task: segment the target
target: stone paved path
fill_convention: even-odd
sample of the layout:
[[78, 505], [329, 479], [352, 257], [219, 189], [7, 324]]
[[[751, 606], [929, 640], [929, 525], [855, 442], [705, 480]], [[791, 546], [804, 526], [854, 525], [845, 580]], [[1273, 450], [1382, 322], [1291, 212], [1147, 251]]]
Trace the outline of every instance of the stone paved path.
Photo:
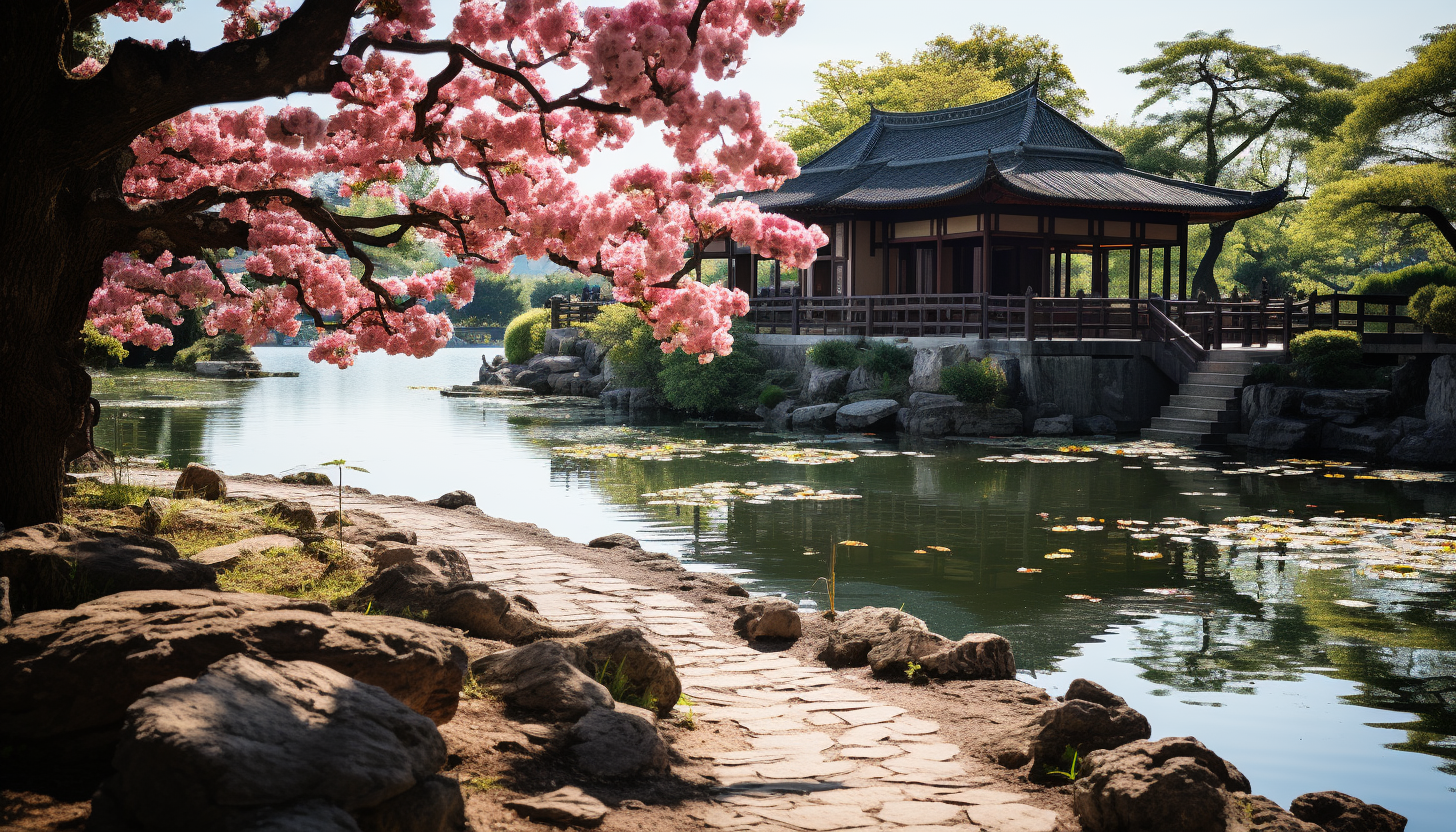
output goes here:
[[[840, 686], [837, 672], [720, 640], [704, 622], [709, 616], [685, 600], [616, 578], [590, 563], [523, 540], [475, 527], [469, 514], [456, 517], [432, 508], [349, 496], [345, 507], [365, 508], [417, 533], [421, 543], [456, 547], [468, 557], [477, 578], [508, 594], [523, 593], [549, 618], [564, 625], [606, 620], [641, 626], [655, 643], [673, 656], [696, 719], [705, 723], [734, 721], [749, 734], [749, 748], [719, 754], [710, 761], [719, 785], [716, 805], [694, 814], [707, 829], [761, 832], [880, 829], [913, 832], [933, 830], [983, 830], [987, 832], [1058, 832], [1056, 813], [1022, 803], [1024, 795], [987, 788], [994, 778], [980, 772], [986, 764], [964, 758], [959, 747], [942, 739], [936, 722], [909, 716], [901, 708], [876, 702], [864, 693]], [[230, 480], [231, 495], [309, 500], [320, 511], [333, 510], [336, 495], [330, 491]]]

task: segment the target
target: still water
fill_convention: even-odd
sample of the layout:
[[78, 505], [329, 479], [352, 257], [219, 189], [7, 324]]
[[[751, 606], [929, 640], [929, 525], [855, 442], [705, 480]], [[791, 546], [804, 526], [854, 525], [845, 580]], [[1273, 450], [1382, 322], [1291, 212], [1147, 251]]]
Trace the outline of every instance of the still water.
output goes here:
[[[835, 540], [855, 539], [869, 545], [838, 550], [838, 607], [902, 606], [945, 635], [993, 631], [1011, 639], [1022, 677], [1057, 693], [1079, 675], [1101, 682], [1150, 717], [1155, 736], [1194, 735], [1241, 767], [1259, 792], [1285, 805], [1303, 791], [1338, 789], [1406, 814], [1413, 832], [1447, 830], [1456, 803], [1456, 600], [1450, 571], [1377, 572], [1354, 562], [1306, 561], [1229, 539], [1181, 538], [1188, 546], [1134, 537], [1174, 517], [1189, 527], [1243, 515], [1384, 519], [1456, 516], [1456, 484], [1304, 475], [1271, 466], [1260, 473], [1223, 473], [1258, 464], [1206, 458], [1159, 460], [1103, 453], [1080, 465], [983, 462], [1017, 451], [976, 444], [851, 440], [810, 442], [809, 447], [860, 452], [854, 461], [806, 466], [740, 453], [680, 454], [681, 445], [784, 441], [739, 428], [607, 425], [599, 408], [441, 397], [435, 389], [473, 380], [486, 349], [449, 349], [428, 360], [367, 354], [349, 371], [311, 365], [302, 349], [259, 349], [266, 370], [299, 372], [301, 377], [215, 382], [152, 372], [97, 378], [97, 395], [107, 403], [97, 442], [179, 466], [199, 459], [231, 473], [284, 473], [338, 457], [369, 470], [346, 477], [347, 484], [427, 499], [456, 488], [472, 492], [488, 514], [533, 523], [577, 541], [620, 530], [681, 557], [691, 568], [731, 571], [755, 592], [776, 592], [821, 608], [828, 550]], [[795, 485], [858, 499], [753, 500], [703, 507], [657, 504], [644, 494], [714, 482]], [[609, 449], [572, 456], [552, 452], [586, 443], [629, 448], [676, 443], [671, 459], [634, 459]]]

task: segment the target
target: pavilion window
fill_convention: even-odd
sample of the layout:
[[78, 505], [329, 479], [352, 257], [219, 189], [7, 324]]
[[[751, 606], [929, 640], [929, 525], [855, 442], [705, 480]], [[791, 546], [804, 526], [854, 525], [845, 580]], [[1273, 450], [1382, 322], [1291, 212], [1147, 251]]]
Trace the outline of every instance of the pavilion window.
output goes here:
[[935, 235], [935, 225], [933, 220], [921, 220], [910, 222], [896, 222], [893, 226], [893, 237], [897, 239], [930, 237]]
[[946, 234], [950, 235], [972, 233], [981, 231], [981, 215], [973, 216], [960, 216], [947, 218], [945, 222], [946, 226]]

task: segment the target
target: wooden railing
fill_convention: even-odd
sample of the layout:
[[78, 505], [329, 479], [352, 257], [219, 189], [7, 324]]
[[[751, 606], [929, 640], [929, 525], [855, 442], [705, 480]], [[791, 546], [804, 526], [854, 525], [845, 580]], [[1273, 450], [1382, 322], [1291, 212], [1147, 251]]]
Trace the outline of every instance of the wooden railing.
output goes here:
[[552, 297], [547, 308], [550, 310], [550, 328], [555, 329], [579, 326], [594, 319], [603, 307], [613, 304], [615, 300], [593, 301], [568, 300], [560, 297]]

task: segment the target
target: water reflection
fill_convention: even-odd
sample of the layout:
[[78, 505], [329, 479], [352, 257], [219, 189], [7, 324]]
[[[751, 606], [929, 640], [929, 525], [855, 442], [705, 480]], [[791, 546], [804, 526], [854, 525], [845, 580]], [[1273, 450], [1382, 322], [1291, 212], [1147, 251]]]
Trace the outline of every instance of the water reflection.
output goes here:
[[[1151, 460], [1107, 456], [1081, 464], [986, 463], [999, 450], [956, 443], [836, 444], [934, 454], [862, 457], [851, 463], [805, 466], [722, 453], [669, 461], [554, 458], [551, 447], [572, 442], [765, 442], [759, 433], [669, 425], [607, 425], [600, 408], [540, 409], [513, 403], [442, 398], [424, 387], [460, 383], [474, 375], [481, 352], [454, 349], [426, 362], [369, 355], [348, 373], [311, 367], [297, 350], [260, 350], [268, 369], [299, 370], [301, 378], [236, 382], [120, 377], [97, 383], [103, 396], [124, 406], [106, 411], [97, 438], [167, 459], [174, 467], [202, 458], [227, 470], [274, 473], [339, 455], [374, 471], [360, 483], [376, 491], [428, 498], [458, 487], [476, 494], [485, 510], [578, 539], [624, 530], [701, 568], [741, 570], [754, 589], [822, 604], [826, 556], [833, 541], [852, 538], [870, 545], [839, 552], [838, 604], [901, 606], [946, 633], [997, 631], [1012, 639], [1022, 673], [1057, 691], [1076, 674], [1099, 679], [1149, 714], [1159, 735], [1197, 734], [1244, 769], [1258, 790], [1283, 802], [1304, 791], [1338, 787], [1411, 816], [1410, 830], [1439, 829], [1456, 804], [1456, 597], [1448, 574], [1387, 581], [1353, 565], [1305, 564], [1282, 553], [1208, 541], [1138, 540], [1115, 520], [1219, 522], [1236, 515], [1401, 517], [1456, 513], [1456, 487], [1446, 484], [1232, 474], [1202, 458], [1179, 463], [1194, 470], [1159, 470]], [[796, 484], [863, 496], [859, 500], [735, 502], [719, 507], [648, 505], [641, 495], [717, 481]], [[1053, 532], [1090, 515], [1099, 531]], [[1340, 599], [1361, 599], [1370, 607], [1338, 606]]]

